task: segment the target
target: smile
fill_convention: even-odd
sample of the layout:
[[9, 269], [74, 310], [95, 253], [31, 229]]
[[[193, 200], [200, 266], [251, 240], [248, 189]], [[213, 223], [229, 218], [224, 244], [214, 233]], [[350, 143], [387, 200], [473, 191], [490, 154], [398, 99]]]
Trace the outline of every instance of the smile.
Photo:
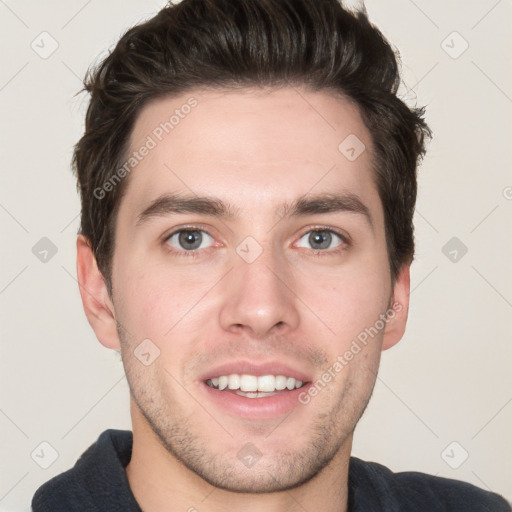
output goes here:
[[290, 391], [301, 388], [304, 383], [300, 380], [282, 375], [267, 375], [259, 376], [244, 374], [231, 374], [212, 378], [207, 380], [206, 384], [211, 387], [223, 391], [230, 391], [234, 392], [239, 396], [243, 396], [249, 398], [256, 398], [274, 396], [278, 392], [287, 390]]

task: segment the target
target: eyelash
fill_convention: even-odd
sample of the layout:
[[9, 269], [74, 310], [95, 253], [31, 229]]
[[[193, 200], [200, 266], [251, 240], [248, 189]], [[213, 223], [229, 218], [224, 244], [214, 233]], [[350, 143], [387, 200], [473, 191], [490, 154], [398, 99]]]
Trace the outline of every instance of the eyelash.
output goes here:
[[[351, 244], [348, 236], [335, 229], [322, 226], [316, 226], [304, 232], [300, 235], [299, 239], [303, 237], [306, 234], [312, 232], [328, 232], [333, 233], [339, 237], [342, 243], [336, 248], [332, 250], [311, 250], [313, 257], [319, 257], [336, 255], [346, 250]], [[167, 243], [176, 233], [186, 232], [201, 231], [213, 238], [207, 231], [197, 226], [186, 226], [174, 231], [170, 234], [164, 237], [163, 242], [166, 248], [172, 255], [195, 258], [201, 256], [201, 251], [207, 250], [209, 249], [197, 249], [190, 251], [179, 251], [173, 248]]]

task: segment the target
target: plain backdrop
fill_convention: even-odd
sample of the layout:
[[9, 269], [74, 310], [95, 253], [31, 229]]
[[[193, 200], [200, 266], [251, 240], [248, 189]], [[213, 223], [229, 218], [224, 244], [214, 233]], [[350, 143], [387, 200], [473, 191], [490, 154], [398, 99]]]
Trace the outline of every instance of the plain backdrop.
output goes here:
[[[395, 471], [414, 470], [466, 481], [512, 498], [512, 344], [510, 322], [512, 315], [512, 177], [510, 161], [512, 137], [511, 30], [512, 4], [511, 0], [367, 0], [369, 17], [401, 53], [403, 76], [401, 95], [410, 105], [427, 105], [427, 120], [435, 134], [419, 173], [419, 195], [415, 217], [417, 252], [412, 268], [411, 299], [407, 333], [398, 345], [384, 353], [374, 394], [355, 434], [353, 455], [382, 463]], [[83, 451], [107, 428], [130, 429], [128, 388], [118, 355], [99, 344], [83, 313], [75, 273], [75, 240], [79, 222], [79, 202], [70, 165], [73, 144], [81, 137], [87, 96], [76, 96], [87, 67], [107, 52], [128, 27], [155, 14], [166, 2], [151, 0], [49, 0], [45, 2], [2, 0], [0, 4], [0, 37], [2, 52], [0, 72], [1, 152], [0, 227], [2, 231], [0, 290], [1, 322], [0, 387], [0, 433], [2, 455], [0, 463], [0, 511], [27, 511], [35, 489], [54, 475], [70, 468]]]

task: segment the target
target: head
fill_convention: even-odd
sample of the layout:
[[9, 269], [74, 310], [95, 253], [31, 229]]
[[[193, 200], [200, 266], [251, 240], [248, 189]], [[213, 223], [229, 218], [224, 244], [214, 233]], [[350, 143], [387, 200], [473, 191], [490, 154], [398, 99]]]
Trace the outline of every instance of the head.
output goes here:
[[[150, 428], [170, 455], [210, 483], [233, 491], [262, 492], [289, 488], [310, 480], [348, 449], [353, 431], [371, 396], [382, 349], [388, 348], [401, 339], [407, 317], [410, 265], [414, 256], [413, 217], [417, 189], [416, 170], [430, 132], [419, 109], [410, 109], [396, 95], [400, 80], [396, 53], [363, 12], [346, 11], [337, 0], [186, 0], [162, 9], [154, 18], [127, 31], [107, 58], [87, 75], [85, 87], [91, 94], [84, 135], [75, 147], [74, 162], [82, 203], [81, 231], [78, 241], [78, 273], [85, 310], [96, 335], [105, 346], [121, 350], [131, 392], [133, 424]], [[300, 376], [309, 385], [284, 418], [274, 411], [240, 414], [216, 399], [207, 383], [210, 377], [274, 368]], [[244, 466], [240, 453], [250, 442], [262, 455], [256, 466]], [[333, 377], [315, 392], [310, 392], [328, 371]], [[142, 350], [150, 354], [145, 365], [138, 356]]]

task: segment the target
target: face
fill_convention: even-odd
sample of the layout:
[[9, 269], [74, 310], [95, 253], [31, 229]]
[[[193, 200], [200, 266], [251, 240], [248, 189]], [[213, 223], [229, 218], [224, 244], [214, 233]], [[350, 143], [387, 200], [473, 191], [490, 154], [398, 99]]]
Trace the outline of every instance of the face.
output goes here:
[[[133, 421], [149, 425], [169, 454], [211, 484], [231, 491], [256, 492], [281, 490], [303, 484], [350, 451], [352, 433], [371, 396], [383, 344], [388, 347], [400, 339], [404, 322], [397, 313], [382, 329], [382, 318], [405, 285], [402, 276], [392, 288], [385, 237], [383, 211], [371, 171], [372, 141], [355, 106], [329, 94], [288, 88], [277, 91], [191, 91], [179, 97], [155, 100], [141, 111], [131, 136], [131, 151], [151, 146], [130, 173], [117, 218], [112, 280], [113, 290], [112, 306], [133, 403]], [[176, 110], [181, 112], [171, 130], [165, 123]]]

